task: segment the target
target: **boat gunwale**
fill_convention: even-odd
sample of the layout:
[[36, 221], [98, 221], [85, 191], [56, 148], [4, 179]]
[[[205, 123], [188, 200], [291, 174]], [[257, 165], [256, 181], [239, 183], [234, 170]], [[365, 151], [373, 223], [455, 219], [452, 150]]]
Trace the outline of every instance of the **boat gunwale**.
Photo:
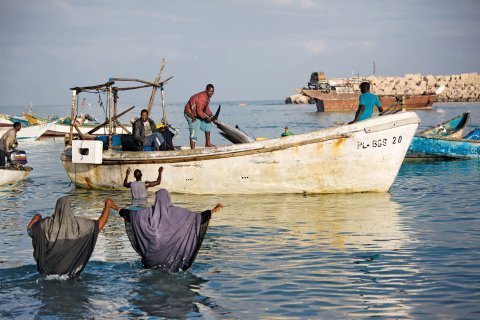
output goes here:
[[[350, 125], [338, 127], [331, 127], [286, 137], [280, 137], [262, 141], [257, 141], [250, 143], [226, 145], [209, 148], [168, 151], [123, 151], [107, 150], [103, 152], [103, 157], [102, 164], [107, 165], [141, 163], [176, 163], [209, 160], [220, 159], [266, 153], [293, 148], [305, 145], [328, 141], [348, 138], [358, 132], [364, 132], [368, 134], [373, 128], [389, 125], [391, 126], [382, 130], [387, 130], [391, 128], [396, 128], [413, 124], [417, 124], [421, 121], [413, 111], [400, 114], [387, 116], [400, 118], [388, 122], [380, 123], [383, 119], [379, 117], [372, 118], [362, 123], [357, 123]], [[61, 161], [71, 161], [71, 154], [67, 155], [65, 150], [61, 156]], [[409, 113], [415, 116], [407, 115]]]

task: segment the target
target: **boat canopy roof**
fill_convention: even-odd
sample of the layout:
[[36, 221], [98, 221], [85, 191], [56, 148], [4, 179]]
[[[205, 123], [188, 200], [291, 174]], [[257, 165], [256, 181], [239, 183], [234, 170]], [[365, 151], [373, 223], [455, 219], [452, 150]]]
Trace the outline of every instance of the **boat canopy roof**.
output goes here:
[[[75, 90], [77, 95], [82, 92], [86, 92], [93, 91], [97, 92], [100, 91], [107, 91], [110, 87], [114, 91], [122, 91], [138, 89], [150, 87], [158, 88], [162, 88], [164, 84], [168, 81], [174, 77], [172, 76], [163, 81], [156, 83], [144, 80], [131, 78], [109, 78], [109, 81], [103, 84], [95, 85], [91, 86], [77, 87], [70, 88], [71, 91]], [[142, 85], [122, 87], [114, 86], [116, 82], [134, 82], [141, 83]]]

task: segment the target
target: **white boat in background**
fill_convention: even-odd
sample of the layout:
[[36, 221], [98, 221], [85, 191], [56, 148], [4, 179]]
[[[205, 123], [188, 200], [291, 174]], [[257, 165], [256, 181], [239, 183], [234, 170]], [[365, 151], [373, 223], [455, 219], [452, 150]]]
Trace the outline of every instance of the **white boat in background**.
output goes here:
[[[41, 136], [55, 124], [54, 122], [49, 122], [51, 123], [46, 123], [42, 124], [27, 126], [22, 126], [21, 130], [17, 133], [17, 140], [30, 141], [36, 140]], [[7, 131], [13, 127], [11, 126], [9, 127], [0, 127], [0, 138]]]
[[[44, 136], [58, 136], [65, 137], [65, 135], [70, 133], [70, 125], [62, 124], [58, 123], [54, 123], [54, 125], [50, 129], [45, 132]], [[84, 125], [78, 127], [83, 134], [87, 134], [99, 124], [87, 124], [89, 125], [84, 124]], [[126, 130], [119, 126], [115, 129], [117, 134], [128, 134], [132, 132], [132, 125], [124, 125], [125, 128], [130, 131], [124, 131]], [[102, 127], [95, 131], [94, 135], [103, 135], [108, 134], [109, 128], [108, 130], [108, 125]], [[77, 133], [76, 129], [73, 129], [73, 133], [76, 134]]]

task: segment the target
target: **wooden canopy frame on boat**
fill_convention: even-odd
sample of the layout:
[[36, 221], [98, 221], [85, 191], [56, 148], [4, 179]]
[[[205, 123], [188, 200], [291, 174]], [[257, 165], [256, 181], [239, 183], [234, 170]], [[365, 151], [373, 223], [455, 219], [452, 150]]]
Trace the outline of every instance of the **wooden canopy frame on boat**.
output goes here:
[[[160, 81], [165, 65], [165, 60], [163, 58], [159, 73], [153, 82], [134, 78], [110, 78], [108, 82], [98, 85], [70, 88], [72, 95], [71, 121], [69, 137], [66, 143], [70, 145], [72, 144], [74, 127], [79, 133], [80, 140], [86, 139], [88, 135], [92, 135], [94, 132], [108, 124], [109, 147], [111, 146], [112, 140], [112, 136], [116, 131], [117, 125], [123, 128], [126, 132], [130, 133], [117, 119], [134, 108], [134, 106], [118, 114], [117, 109], [118, 92], [152, 87], [152, 92], [149, 100], [147, 109], [149, 114], [154, 103], [156, 92], [159, 87], [161, 91], [163, 118], [162, 123], [167, 124], [166, 117], [165, 102], [163, 88], [164, 84], [173, 78], [172, 76], [162, 81]], [[108, 108], [108, 118], [101, 124], [89, 131], [87, 135], [81, 135], [79, 129], [75, 124], [74, 118], [76, 112], [77, 96], [83, 92], [107, 92], [108, 96], [108, 100], [107, 104]], [[141, 85], [121, 87], [114, 85], [118, 82], [129, 82], [140, 83]]]

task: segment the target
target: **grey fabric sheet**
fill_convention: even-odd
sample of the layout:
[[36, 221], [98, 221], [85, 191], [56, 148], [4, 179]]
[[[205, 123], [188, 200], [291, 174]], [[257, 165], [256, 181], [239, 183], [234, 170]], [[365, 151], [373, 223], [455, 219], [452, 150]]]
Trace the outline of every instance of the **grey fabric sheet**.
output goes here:
[[145, 268], [159, 268], [173, 272], [184, 271], [188, 269], [192, 264], [199, 250], [206, 232], [211, 215], [211, 209], [200, 213], [195, 213], [172, 204], [169, 192], [164, 189], [160, 189], [156, 194], [155, 204], [149, 208], [133, 210], [134, 209], [121, 209], [120, 214], [125, 220], [126, 231], [129, 237], [132, 246], [142, 258], [142, 262]]
[[54, 214], [50, 217], [44, 218], [33, 225], [32, 230], [32, 243], [34, 251], [33, 255], [36, 262], [38, 271], [43, 274], [48, 274], [67, 275], [71, 278], [78, 276], [83, 270], [88, 262], [94, 249], [99, 231], [98, 225], [98, 221], [82, 217], [77, 217], [72, 214], [70, 199], [66, 196], [57, 200]]

